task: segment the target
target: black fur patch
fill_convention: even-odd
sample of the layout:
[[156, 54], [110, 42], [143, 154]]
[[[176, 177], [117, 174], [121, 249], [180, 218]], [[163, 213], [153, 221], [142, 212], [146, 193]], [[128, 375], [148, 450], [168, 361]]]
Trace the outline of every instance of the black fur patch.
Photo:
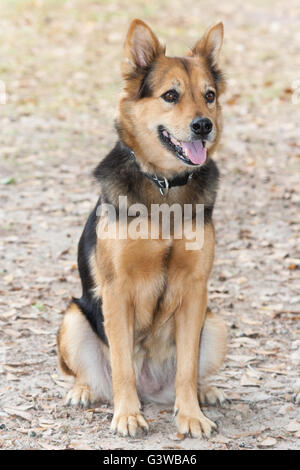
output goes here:
[[215, 65], [214, 66], [210, 56], [209, 56], [207, 57], [206, 58], [207, 66], [209, 69], [213, 78], [215, 85], [217, 91], [220, 85], [220, 84], [225, 82], [225, 77], [221, 70]]
[[178, 58], [178, 60], [184, 68], [187, 74], [189, 75], [190, 73], [190, 66], [189, 61], [185, 58]]
[[96, 245], [96, 238], [97, 208], [101, 203], [100, 197], [96, 206], [89, 216], [82, 234], [79, 242], [78, 249], [78, 255], [77, 259], [79, 272], [83, 282], [82, 281], [83, 294], [85, 294], [95, 287], [92, 275], [91, 276], [89, 262], [90, 256]]
[[136, 98], [139, 99], [150, 97], [151, 97], [153, 93], [150, 84], [150, 75], [154, 68], [155, 63], [154, 63], [149, 66], [144, 68], [138, 67], [132, 72], [128, 74], [125, 78], [126, 81], [140, 81], [140, 85], [138, 86], [137, 84], [137, 93]]
[[74, 303], [78, 306], [89, 322], [93, 330], [105, 344], [108, 344], [103, 324], [104, 320], [102, 309], [102, 302], [100, 298], [95, 298], [92, 290], [95, 286], [89, 263], [89, 261], [92, 251], [95, 250], [97, 237], [96, 231], [97, 217], [97, 209], [101, 202], [99, 198], [96, 206], [90, 215], [87, 221], [79, 242], [78, 251], [78, 267], [82, 285], [82, 294], [81, 298], [73, 298]]
[[139, 93], [138, 95], [139, 99], [146, 98], [150, 98], [152, 95], [153, 94], [150, 83], [150, 75], [153, 69], [153, 66], [152, 66], [150, 67], [149, 67], [143, 78], [140, 86]]

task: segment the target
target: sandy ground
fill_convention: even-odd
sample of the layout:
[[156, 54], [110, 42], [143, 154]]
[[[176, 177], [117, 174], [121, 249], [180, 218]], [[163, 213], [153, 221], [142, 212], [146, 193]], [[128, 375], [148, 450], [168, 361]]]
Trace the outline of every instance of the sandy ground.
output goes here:
[[[0, 110], [0, 237], [0, 448], [8, 449], [300, 449], [300, 424], [299, 407], [295, 402], [300, 376], [300, 279], [299, 226], [300, 201], [299, 190], [300, 160], [300, 6], [298, 0], [291, 0], [287, 6], [280, 0], [215, 2], [184, 0], [142, 2], [138, 1], [3, 1], [0, 8], [0, 68], [1, 92], [6, 91], [6, 105], [2, 92]], [[150, 424], [150, 434], [133, 439], [114, 437], [108, 430], [113, 410], [107, 403], [89, 410], [66, 409], [62, 400], [70, 384], [57, 373], [56, 333], [70, 296], [78, 294], [79, 280], [76, 263], [77, 242], [89, 211], [93, 208], [99, 190], [91, 177], [92, 169], [111, 147], [116, 138], [113, 123], [120, 87], [120, 66], [122, 43], [129, 21], [134, 16], [147, 20], [167, 44], [169, 54], [182, 54], [202, 33], [207, 26], [219, 20], [224, 20], [226, 37], [222, 62], [228, 78], [228, 90], [223, 99], [225, 128], [222, 143], [216, 156], [222, 178], [215, 214], [217, 238], [216, 261], [209, 288], [211, 308], [225, 319], [229, 333], [228, 355], [224, 366], [214, 381], [232, 400], [224, 407], [204, 407], [206, 415], [217, 422], [219, 429], [210, 440], [179, 439], [173, 422], [171, 407], [145, 406], [145, 415]]]

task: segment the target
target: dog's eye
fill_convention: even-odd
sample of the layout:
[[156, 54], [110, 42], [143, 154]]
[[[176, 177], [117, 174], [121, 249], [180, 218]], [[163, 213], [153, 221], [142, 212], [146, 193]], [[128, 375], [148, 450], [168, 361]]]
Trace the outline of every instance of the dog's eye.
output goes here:
[[162, 97], [166, 102], [171, 103], [176, 103], [178, 101], [179, 95], [177, 91], [173, 89], [172, 89], [163, 94]]
[[205, 97], [205, 98], [208, 103], [212, 103], [215, 99], [215, 93], [212, 91], [210, 90], [206, 92]]

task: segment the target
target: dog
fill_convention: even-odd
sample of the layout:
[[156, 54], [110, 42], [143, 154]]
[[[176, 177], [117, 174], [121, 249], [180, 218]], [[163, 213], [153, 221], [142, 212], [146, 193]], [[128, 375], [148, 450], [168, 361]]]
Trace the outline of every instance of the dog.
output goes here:
[[[216, 425], [203, 414], [199, 404], [206, 402], [210, 404], [223, 403], [225, 399], [223, 392], [208, 384], [207, 379], [220, 368], [226, 354], [226, 328], [223, 321], [211, 312], [207, 305], [207, 283], [213, 264], [215, 237], [212, 216], [218, 185], [218, 169], [211, 157], [219, 141], [222, 129], [222, 119], [219, 98], [225, 88], [225, 79], [217, 64], [223, 40], [223, 24], [219, 23], [210, 28], [184, 57], [167, 57], [164, 48], [148, 25], [138, 18], [131, 22], [125, 43], [122, 70], [124, 85], [116, 121], [118, 140], [114, 148], [96, 167], [95, 176], [100, 185], [100, 199], [88, 219], [79, 242], [78, 253], [78, 265], [82, 286], [82, 296], [73, 299], [64, 316], [58, 334], [58, 354], [60, 367], [63, 372], [74, 377], [75, 381], [66, 398], [66, 404], [86, 406], [95, 401], [114, 401], [114, 410], [111, 429], [122, 436], [135, 436], [140, 429], [147, 431], [148, 427], [140, 405], [151, 401], [163, 404], [174, 403], [175, 422], [179, 433], [193, 437], [210, 436]], [[204, 209], [204, 240], [201, 249], [186, 249], [186, 242], [192, 238], [193, 230], [179, 238], [175, 238], [176, 226], [168, 238], [161, 237], [161, 223], [156, 238], [127, 236], [109, 237], [99, 236], [99, 230], [111, 222], [107, 213], [99, 212], [99, 208], [108, 205], [116, 210], [115, 222], [118, 229], [128, 229], [128, 223], [120, 219], [120, 196], [126, 196], [128, 205], [141, 205], [148, 210], [163, 203], [170, 208], [176, 203], [181, 209], [186, 205], [192, 205], [192, 229], [195, 222], [195, 207], [200, 204]], [[134, 222], [137, 218], [132, 214], [129, 219]]]

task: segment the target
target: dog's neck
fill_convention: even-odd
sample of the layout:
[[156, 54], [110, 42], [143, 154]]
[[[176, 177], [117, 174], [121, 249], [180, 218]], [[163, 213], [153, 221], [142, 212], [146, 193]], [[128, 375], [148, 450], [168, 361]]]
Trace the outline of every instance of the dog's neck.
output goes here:
[[143, 171], [136, 156], [134, 151], [124, 143], [122, 143], [128, 150], [130, 154], [135, 160], [141, 172], [144, 176], [148, 178], [157, 186], [161, 196], [165, 196], [172, 187], [183, 186], [189, 183], [193, 177], [195, 171], [191, 170], [186, 171], [171, 178], [167, 178], [164, 176], [154, 173]]
[[158, 182], [154, 181], [155, 177], [153, 174], [148, 175], [142, 171], [135, 157], [130, 148], [119, 140], [111, 151], [99, 164], [95, 170], [94, 174], [101, 186], [101, 193], [103, 202], [111, 203], [117, 208], [119, 204], [119, 196], [127, 196], [129, 206], [136, 203], [144, 204], [150, 210], [152, 204], [160, 204], [165, 203], [171, 206], [173, 203], [180, 204], [183, 208], [185, 204], [203, 204], [208, 215], [210, 218], [216, 197], [218, 185], [218, 178], [219, 172], [213, 160], [209, 159], [206, 164], [201, 167], [194, 170], [191, 177], [188, 172], [175, 176], [179, 179], [168, 180], [169, 187], [169, 191], [162, 193], [159, 191], [160, 187]]

